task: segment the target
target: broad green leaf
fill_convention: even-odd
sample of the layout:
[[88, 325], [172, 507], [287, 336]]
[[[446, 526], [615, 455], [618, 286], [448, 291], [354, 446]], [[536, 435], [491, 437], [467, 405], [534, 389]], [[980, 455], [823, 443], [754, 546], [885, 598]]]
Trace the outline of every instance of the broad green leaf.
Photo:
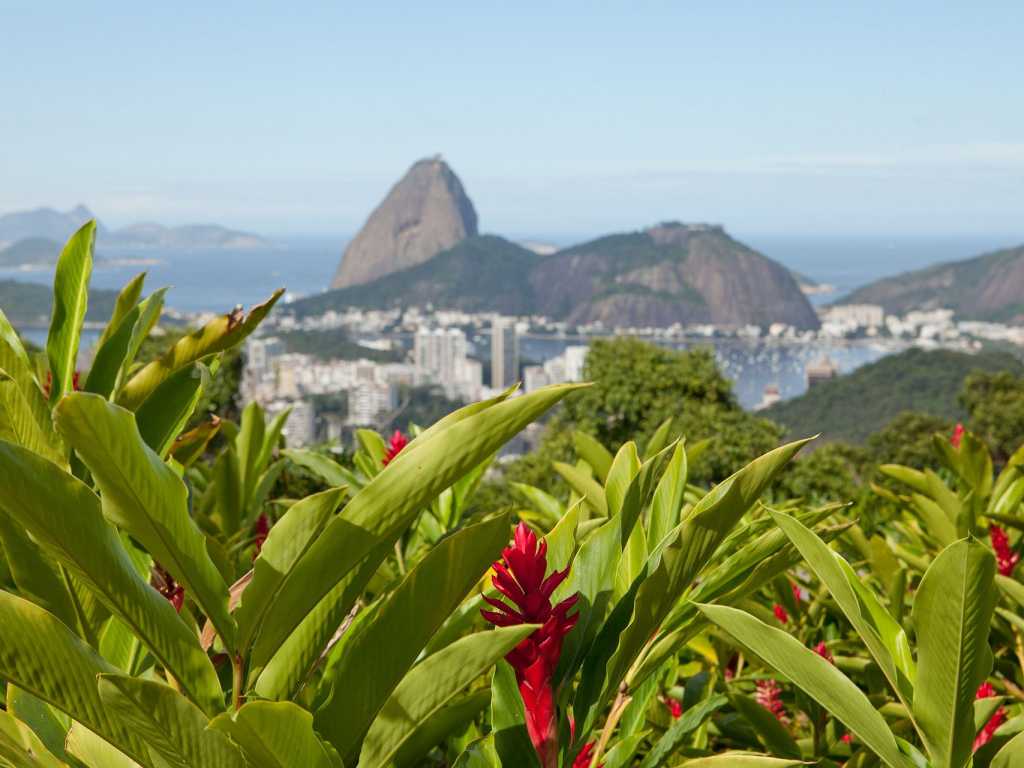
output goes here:
[[443, 430], [423, 433], [351, 500], [340, 515], [333, 519], [285, 577], [268, 601], [267, 615], [272, 619], [260, 623], [260, 631], [253, 648], [253, 661], [258, 665], [265, 663], [313, 607], [372, 551], [383, 544], [390, 544], [406, 528], [425, 505], [461, 477], [472, 470], [524, 427], [545, 412], [578, 386], [564, 385], [544, 388], [515, 399], [501, 402], [453, 422]]
[[6, 371], [0, 369], [0, 438], [23, 446], [63, 466], [66, 462], [66, 458], [54, 438], [51, 427], [47, 428], [40, 426], [31, 404], [18, 384]]
[[628, 491], [633, 480], [640, 471], [641, 463], [635, 443], [631, 441], [624, 444], [617, 453], [607, 476], [604, 489], [608, 515], [613, 516], [621, 512]]
[[138, 307], [139, 313], [134, 319], [126, 349], [118, 372], [113, 394], [112, 401], [117, 399], [126, 379], [133, 367], [136, 358], [143, 344], [158, 321], [163, 309], [165, 293], [169, 290], [165, 287], [159, 289], [141, 302]]
[[[66, 465], [67, 459], [58, 437], [53, 429], [49, 405], [39, 385], [33, 365], [17, 334], [0, 309], [0, 369], [15, 382], [21, 397], [5, 396], [2, 406], [5, 411], [27, 406], [38, 431], [46, 438], [47, 450], [42, 453], [59, 465]], [[21, 432], [28, 432], [23, 427]]]
[[533, 486], [522, 483], [510, 482], [510, 486], [528, 501], [533, 509], [540, 513], [546, 525], [554, 525], [560, 520], [564, 512], [564, 507], [560, 501], [542, 490]]
[[800, 759], [802, 757], [799, 747], [787, 729], [780, 722], [774, 714], [757, 702], [746, 696], [735, 692], [730, 697], [730, 702], [757, 734], [758, 738], [771, 753], [779, 757]]
[[801, 760], [770, 757], [753, 753], [737, 752], [726, 752], [726, 753], [704, 757], [693, 758], [677, 764], [678, 768], [786, 768], [807, 764]]
[[50, 393], [50, 403], [54, 404], [72, 389], [79, 346], [79, 340], [88, 305], [88, 289], [93, 263], [93, 251], [96, 229], [96, 221], [88, 221], [67, 242], [59, 257], [54, 278], [54, 295], [53, 312], [46, 347], [52, 379]]
[[794, 518], [770, 510], [771, 517], [787, 536], [832, 595], [837, 604], [863, 641], [874, 659], [903, 703], [909, 705], [913, 697], [912, 682], [915, 676], [913, 667], [902, 670], [898, 664], [897, 637], [904, 632], [879, 603], [872, 593], [861, 585], [858, 577], [844, 560], [830, 549], [811, 531]]
[[443, 540], [412, 570], [378, 610], [373, 622], [360, 624], [346, 646], [344, 656], [322, 683], [330, 688], [331, 693], [316, 714], [317, 729], [347, 758], [355, 755], [359, 741], [383, 705], [436, 631], [498, 557], [508, 541], [510, 521], [507, 513], [469, 527]]
[[0, 763], [15, 768], [66, 768], [65, 764], [51, 753], [29, 726], [17, 719], [8, 712], [0, 710]]
[[726, 696], [717, 694], [689, 708], [676, 720], [672, 724], [650, 750], [640, 764], [639, 768], [659, 768], [667, 762], [688, 735], [699, 728], [712, 714], [726, 704], [728, 700]]
[[643, 456], [649, 458], [659, 453], [669, 444], [674, 418], [670, 417], [659, 425], [644, 447]]
[[64, 743], [71, 720], [39, 698], [13, 684], [8, 684], [7, 688], [6, 711], [33, 731], [49, 752], [62, 761], [68, 761]]
[[995, 756], [990, 764], [990, 768], [1017, 768], [1021, 765], [1024, 765], [1024, 733], [1019, 733], [1003, 746]]
[[121, 321], [119, 326], [105, 339], [99, 345], [83, 387], [83, 391], [92, 392], [108, 398], [114, 391], [118, 377], [125, 363], [133, 333], [141, 313], [141, 307], [133, 307]]
[[151, 396], [137, 410], [135, 416], [139, 431], [145, 443], [161, 458], [165, 457], [193, 414], [205, 387], [209, 386], [210, 373], [202, 363], [194, 363], [177, 371], [160, 384]]
[[246, 768], [246, 763], [239, 751], [224, 734], [208, 727], [210, 721], [202, 711], [168, 685], [159, 682], [113, 674], [101, 674], [97, 682], [100, 698], [112, 713], [145, 740], [153, 754], [175, 768]]
[[263, 453], [266, 426], [263, 410], [257, 402], [253, 401], [247, 405], [242, 414], [240, 431], [235, 443], [238, 454], [239, 466], [242, 485], [242, 497], [244, 501], [245, 511], [249, 512], [249, 503], [253, 496], [262, 467], [259, 462]]
[[987, 642], [996, 598], [994, 586], [995, 558], [987, 547], [971, 539], [963, 539], [944, 549], [934, 561], [922, 579], [914, 602], [913, 615], [917, 635], [918, 667], [917, 683], [914, 690], [913, 713], [933, 765], [937, 768], [959, 768], [966, 763], [971, 753], [974, 736], [973, 707], [977, 688], [984, 681], [992, 667], [992, 654]]
[[145, 760], [148, 754], [143, 740], [107, 711], [96, 690], [96, 675], [116, 671], [57, 619], [41, 608], [19, 597], [0, 591], [0, 625], [5, 628], [0, 634], [0, 675], [15, 685], [77, 720], [126, 753], [140, 760]]
[[118, 403], [131, 410], [135, 410], [165, 380], [176, 371], [209, 355], [221, 352], [235, 346], [249, 335], [270, 311], [283, 292], [280, 288], [264, 303], [253, 307], [247, 316], [239, 309], [218, 317], [199, 330], [181, 339], [159, 358], [147, 365], [126, 383], [119, 394]]
[[210, 728], [227, 734], [242, 751], [250, 768], [290, 768], [297, 765], [306, 768], [342, 768], [342, 763], [336, 752], [313, 731], [313, 714], [290, 702], [253, 701], [246, 704], [236, 712], [219, 714], [210, 724]]
[[259, 555], [254, 562], [252, 580], [242, 594], [235, 616], [238, 626], [239, 647], [243, 649], [248, 647], [266, 613], [271, 598], [298, 561], [322, 532], [344, 497], [347, 489], [338, 487], [312, 495], [293, 505], [271, 529]]
[[0, 495], [0, 509], [25, 529], [44, 550], [63, 564], [89, 587], [110, 611], [121, 618], [146, 645], [161, 664], [172, 673], [184, 692], [207, 711], [216, 712], [224, 707], [221, 687], [211, 662], [199, 646], [198, 639], [164, 598], [139, 576], [117, 534], [103, 516], [99, 500], [91, 490], [76, 478], [49, 462], [19, 447], [0, 441], [0, 487], [10, 490]]
[[352, 488], [360, 487], [364, 483], [356, 482], [354, 473], [336, 462], [326, 455], [306, 449], [285, 449], [281, 453], [295, 464], [311, 471], [332, 486], [346, 485]]
[[0, 514], [0, 544], [13, 580], [20, 594], [53, 614], [71, 628], [77, 627], [77, 618], [71, 595], [59, 567], [46, 557], [39, 547], [13, 519], [4, 514]]
[[537, 625], [522, 625], [474, 634], [460, 640], [426, 659], [408, 673], [382, 708], [364, 740], [358, 761], [360, 768], [384, 768], [408, 740], [413, 737], [417, 729], [477, 677], [488, 669], [527, 636], [537, 629]]
[[676, 445], [671, 458], [658, 483], [652, 503], [648, 538], [652, 547], [658, 544], [678, 525], [683, 504], [688, 474], [688, 469], [685, 446], [681, 443]]
[[711, 621], [719, 626], [781, 673], [785, 675], [838, 719], [887, 764], [893, 768], [914, 768], [913, 764], [900, 750], [895, 738], [884, 720], [861, 690], [831, 663], [804, 646], [787, 632], [770, 626], [740, 610], [730, 607], [701, 604], [699, 608]]
[[74, 722], [68, 733], [66, 744], [66, 751], [90, 768], [139, 768], [139, 764], [114, 746], [78, 722]]
[[453, 768], [502, 768], [502, 763], [495, 750], [492, 736], [488, 735], [469, 744], [456, 760]]
[[223, 422], [218, 416], [213, 416], [187, 432], [179, 435], [173, 443], [171, 454], [175, 460], [184, 467], [189, 467], [205, 452], [210, 442], [218, 433]]
[[100, 486], [103, 514], [142, 544], [153, 558], [171, 574], [210, 619], [227, 648], [234, 649], [236, 624], [228, 612], [228, 588], [207, 551], [205, 538], [189, 514], [187, 489], [181, 479], [143, 440], [136, 425], [134, 414], [93, 394], [75, 393], [64, 399], [57, 408], [55, 420], [58, 430], [75, 449]]
[[146, 273], [142, 272], [133, 277], [119, 292], [112, 315], [97, 342], [97, 346], [101, 347], [118, 329], [126, 316], [136, 307], [140, 300], [146, 277]]
[[584, 470], [574, 466], [560, 462], [554, 462], [552, 466], [557, 473], [564, 479], [571, 489], [584, 499], [595, 515], [602, 517], [609, 517], [608, 507], [604, 490], [600, 484]]
[[598, 440], [589, 434], [581, 431], [573, 431], [573, 438], [574, 445], [577, 455], [589, 464], [600, 484], [604, 483], [611, 468], [614, 457]]
[[395, 755], [393, 762], [394, 768], [419, 768], [430, 751], [451, 735], [458, 733], [463, 728], [486, 707], [490, 700], [490, 691], [483, 689], [461, 696], [437, 711], [418, 727], [416, 731], [407, 739]]

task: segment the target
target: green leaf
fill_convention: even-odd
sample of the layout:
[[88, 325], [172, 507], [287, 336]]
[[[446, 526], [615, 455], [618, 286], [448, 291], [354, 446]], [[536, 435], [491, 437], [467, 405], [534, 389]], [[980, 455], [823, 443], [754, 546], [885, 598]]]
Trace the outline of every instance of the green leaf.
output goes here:
[[99, 500], [91, 490], [75, 477], [62, 471], [55, 465], [19, 447], [0, 441], [0, 487], [10, 490], [0, 495], [0, 509], [25, 529], [44, 550], [81, 578], [111, 612], [120, 617], [146, 645], [162, 665], [173, 674], [183, 691], [207, 711], [216, 712], [223, 708], [222, 690], [212, 664], [200, 647], [196, 636], [161, 595], [140, 577], [115, 531], [103, 517]]
[[98, 483], [104, 515], [131, 535], [182, 585], [210, 619], [228, 650], [235, 647], [235, 623], [228, 611], [228, 588], [207, 551], [205, 538], [189, 514], [187, 489], [181, 479], [143, 440], [136, 425], [134, 414], [93, 394], [75, 393], [65, 398], [56, 409], [55, 421], [58, 430], [75, 449]]
[[305, 768], [342, 768], [342, 763], [336, 752], [313, 731], [313, 714], [290, 702], [253, 701], [246, 704], [236, 712], [219, 714], [210, 724], [211, 729], [224, 732], [241, 748], [250, 768], [289, 768], [296, 765]]
[[90, 768], [139, 768], [139, 764], [119, 750], [113, 745], [94, 733], [79, 722], [74, 722], [68, 733], [66, 744], [66, 751]]
[[544, 388], [515, 399], [501, 402], [457, 420], [450, 417], [449, 426], [436, 432], [428, 430], [417, 438], [352, 499], [340, 515], [333, 519], [285, 577], [268, 601], [267, 614], [272, 620], [262, 622], [253, 649], [253, 661], [258, 665], [265, 663], [312, 608], [372, 551], [384, 544], [390, 544], [410, 524], [422, 507], [461, 477], [472, 470], [524, 427], [545, 412], [578, 386], [566, 385]]
[[297, 465], [309, 470], [318, 476], [331, 486], [347, 485], [352, 488], [361, 487], [363, 483], [356, 481], [354, 473], [323, 454], [306, 449], [285, 449], [280, 453]]
[[613, 456], [598, 440], [589, 434], [581, 431], [573, 431], [573, 442], [577, 455], [585, 461], [590, 466], [600, 483], [604, 484], [613, 462]]
[[567, 482], [571, 489], [584, 499], [595, 515], [602, 517], [609, 517], [608, 507], [604, 490], [598, 482], [584, 470], [574, 466], [560, 462], [554, 462], [552, 466], [557, 473]]
[[528, 501], [535, 510], [540, 513], [545, 523], [549, 525], [555, 525], [562, 517], [564, 513], [564, 507], [560, 501], [542, 490], [533, 486], [516, 482], [509, 482], [510, 486]]
[[690, 759], [678, 764], [678, 768], [786, 768], [808, 764], [801, 760], [768, 757], [763, 755], [741, 752], [728, 752], [721, 754]]
[[168, 685], [159, 682], [113, 674], [102, 674], [98, 678], [99, 697], [115, 716], [147, 742], [152, 753], [174, 768], [246, 768], [246, 763], [239, 751], [223, 733], [207, 727], [210, 721], [202, 711]]
[[728, 700], [726, 696], [718, 694], [700, 702], [684, 711], [680, 718], [676, 719], [660, 739], [651, 749], [640, 764], [639, 768], [660, 768], [675, 752], [682, 743], [684, 738], [701, 726], [712, 714], [726, 704]]
[[321, 684], [330, 687], [331, 693], [316, 714], [317, 729], [347, 758], [356, 755], [359, 741], [389, 696], [415, 661], [434, 633], [480, 579], [508, 542], [510, 521], [507, 513], [466, 528], [442, 541], [417, 565], [384, 601], [372, 622], [360, 624], [346, 646], [344, 655]]
[[495, 751], [492, 735], [488, 735], [469, 744], [456, 760], [453, 768], [502, 768], [502, 763]]
[[685, 446], [681, 442], [675, 446], [672, 456], [658, 483], [652, 503], [648, 539], [652, 547], [657, 545], [678, 525], [683, 504], [688, 475], [688, 469]]
[[832, 664], [813, 651], [805, 647], [787, 632], [770, 626], [740, 610], [729, 607], [701, 604], [699, 608], [711, 621], [724, 629], [738, 641], [791, 680], [838, 719], [892, 768], [913, 768], [913, 763], [901, 752], [893, 735], [883, 719], [860, 689]]
[[210, 375], [206, 367], [198, 362], [177, 371], [160, 384], [152, 395], [137, 410], [135, 416], [139, 431], [145, 443], [161, 458], [165, 457], [193, 414], [202, 394], [204, 387], [208, 386]]
[[641, 463], [635, 443], [631, 441], [624, 444], [617, 453], [607, 476], [604, 489], [604, 493], [607, 505], [607, 513], [611, 516], [618, 514], [622, 511], [627, 493], [634, 479], [640, 471]]
[[97, 342], [97, 346], [101, 347], [121, 325], [125, 317], [136, 307], [140, 300], [146, 277], [146, 273], [142, 272], [133, 277], [119, 292], [112, 315]]
[[118, 398], [118, 403], [131, 410], [136, 410], [155, 389], [174, 372], [209, 355], [224, 351], [238, 344], [250, 334], [270, 311], [283, 292], [280, 288], [264, 303], [253, 307], [247, 316], [240, 309], [218, 317], [199, 330], [181, 339], [159, 358], [148, 364], [125, 384]]
[[1024, 765], [1024, 733], [1019, 733], [1002, 747], [992, 760], [989, 768], [1017, 768], [1017, 766]]
[[96, 221], [89, 221], [70, 237], [58, 260], [54, 280], [54, 298], [53, 311], [47, 343], [47, 353], [52, 380], [50, 394], [50, 403], [55, 404], [72, 388], [78, 352], [80, 335], [87, 309], [88, 299], [88, 289], [93, 263], [93, 251], [96, 228]]
[[913, 713], [933, 765], [937, 768], [959, 768], [969, 760], [975, 735], [973, 711], [976, 690], [992, 668], [992, 654], [987, 642], [996, 598], [994, 586], [995, 558], [987, 547], [972, 539], [963, 539], [944, 549], [934, 561], [922, 579], [914, 602], [913, 613], [918, 645], [918, 672], [913, 703]]
[[0, 711], [0, 763], [15, 768], [66, 768], [65, 764], [50, 752], [30, 727], [5, 711]]
[[801, 759], [802, 755], [798, 746], [789, 732], [779, 721], [773, 713], [750, 698], [738, 693], [730, 694], [730, 702], [753, 729], [764, 746], [772, 753], [780, 757]]
[[144, 741], [107, 711], [96, 690], [96, 675], [116, 671], [50, 613], [21, 598], [0, 590], [0, 626], [6, 628], [0, 634], [0, 674], [10, 682], [79, 721], [126, 753], [139, 760], [145, 760], [148, 754]]
[[[47, 428], [41, 427], [34, 412], [33, 406], [27, 399], [15, 380], [5, 371], [0, 368], [0, 438], [23, 446], [43, 456], [60, 465], [66, 465], [66, 458], [54, 437], [51, 426]], [[49, 419], [48, 413], [45, 418]]]
[[417, 729], [405, 742], [395, 755], [393, 762], [394, 768], [417, 768], [423, 765], [423, 760], [434, 747], [442, 744], [449, 736], [456, 734], [484, 709], [490, 701], [490, 691], [483, 689], [460, 697], [438, 710], [423, 723]]
[[290, 572], [327, 525], [347, 492], [343, 486], [314, 494], [293, 505], [271, 529], [258, 557], [254, 562], [252, 580], [242, 594], [235, 616], [238, 626], [238, 643], [241, 650], [247, 648], [267, 613], [271, 598]]
[[[66, 466], [67, 458], [61, 443], [52, 426], [50, 408], [37, 380], [34, 366], [23, 346], [20, 339], [4, 314], [0, 309], [0, 367], [16, 384], [21, 397], [5, 396], [3, 404], [3, 410], [15, 410], [26, 405], [39, 432], [43, 435], [47, 444], [46, 451], [38, 451], [60, 465]], [[20, 431], [27, 434], [27, 429], [23, 427]], [[7, 420], [15, 417], [8, 415]]]
[[523, 625], [474, 634], [460, 640], [426, 659], [408, 673], [382, 708], [366, 736], [358, 761], [360, 768], [383, 768], [415, 733], [419, 727], [478, 676], [482, 674], [526, 637], [537, 629], [537, 625]]
[[0, 513], [0, 543], [14, 582], [22, 596], [39, 605], [73, 628], [77, 626], [77, 618], [71, 595], [59, 569], [50, 559], [45, 556], [38, 545], [30, 539], [23, 528], [16, 524], [14, 520], [6, 515]]
[[874, 659], [903, 703], [909, 705], [913, 697], [912, 683], [915, 677], [912, 658], [904, 668], [897, 661], [903, 659], [898, 650], [899, 646], [907, 642], [905, 633], [870, 591], [864, 587], [850, 566], [837, 554], [833, 552], [811, 531], [794, 518], [769, 510], [773, 520], [784, 532], [823, 583], [865, 644]]
[[123, 368], [135, 327], [141, 313], [141, 307], [134, 307], [121, 321], [119, 325], [98, 347], [82, 390], [108, 397], [114, 392], [119, 374]]
[[113, 400], [117, 399], [128, 375], [143, 344], [156, 324], [163, 310], [164, 298], [168, 289], [164, 287], [157, 290], [138, 305], [139, 313], [135, 318], [127, 345], [115, 383]]

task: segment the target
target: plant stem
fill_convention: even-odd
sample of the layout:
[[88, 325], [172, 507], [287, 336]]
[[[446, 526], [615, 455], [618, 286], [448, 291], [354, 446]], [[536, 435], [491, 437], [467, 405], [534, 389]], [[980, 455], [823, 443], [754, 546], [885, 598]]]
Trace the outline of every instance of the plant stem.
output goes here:
[[598, 768], [601, 762], [601, 758], [613, 732], [631, 699], [627, 685], [623, 683], [620, 688], [603, 729], [590, 764], [590, 768]]
[[232, 700], [232, 705], [235, 710], [241, 709], [242, 704], [242, 689], [244, 682], [244, 666], [243, 661], [240, 655], [236, 654], [232, 657], [233, 675]]
[[401, 538], [395, 542], [394, 548], [400, 574], [404, 577], [406, 574], [406, 567], [404, 558], [401, 547]]

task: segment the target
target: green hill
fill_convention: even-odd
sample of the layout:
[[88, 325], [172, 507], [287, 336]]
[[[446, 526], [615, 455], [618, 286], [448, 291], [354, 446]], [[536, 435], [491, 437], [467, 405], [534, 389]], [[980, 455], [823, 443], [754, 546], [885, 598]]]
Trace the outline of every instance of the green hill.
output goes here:
[[473, 312], [494, 311], [509, 315], [530, 314], [534, 305], [534, 294], [528, 278], [530, 271], [541, 257], [532, 252], [498, 236], [485, 235], [466, 238], [451, 248], [418, 265], [385, 275], [369, 283], [333, 290], [295, 302], [290, 307], [302, 315], [318, 314], [330, 309], [341, 310], [351, 306], [370, 309], [433, 305], [438, 308], [457, 309]]
[[19, 267], [24, 265], [37, 266], [50, 266], [55, 265], [60, 254], [62, 246], [59, 242], [46, 238], [34, 237], [20, 240], [1, 250], [0, 251], [0, 266], [7, 267]]
[[944, 350], [930, 351], [912, 349], [862, 367], [849, 374], [817, 385], [802, 396], [779, 403], [760, 413], [784, 427], [790, 435], [803, 435], [821, 432], [824, 439], [861, 442], [904, 411], [917, 411], [953, 420], [962, 420], [966, 415], [957, 400], [966, 375], [974, 371], [1009, 371], [1017, 375], [1024, 373], [1024, 364], [1008, 352], [986, 352], [971, 354]]
[[841, 304], [877, 304], [883, 306], [887, 312], [901, 314], [914, 309], [948, 308], [954, 310], [958, 318], [1007, 322], [1024, 322], [1024, 245], [960, 261], [944, 263], [873, 282], [856, 290], [836, 303]]

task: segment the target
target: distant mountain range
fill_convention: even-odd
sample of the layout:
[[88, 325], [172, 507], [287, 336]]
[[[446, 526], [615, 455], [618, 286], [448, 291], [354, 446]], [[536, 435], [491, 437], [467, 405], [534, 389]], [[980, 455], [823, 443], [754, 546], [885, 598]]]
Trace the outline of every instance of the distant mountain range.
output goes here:
[[[0, 215], [0, 265], [7, 266], [33, 265], [38, 266], [54, 263], [63, 243], [88, 220], [96, 218], [87, 207], [80, 205], [66, 212], [45, 208]], [[235, 249], [271, 247], [270, 242], [256, 235], [215, 225], [195, 225], [168, 227], [153, 223], [141, 223], [112, 231], [98, 222], [97, 227], [97, 247], [124, 248]]]
[[1017, 323], [1024, 322], [1024, 245], [958, 261], [944, 263], [879, 280], [859, 288], [836, 303], [841, 304], [875, 304], [883, 306], [887, 312], [901, 314], [917, 309], [948, 308], [954, 310], [958, 318]]
[[1017, 375], [1024, 374], [1024, 364], [1009, 352], [989, 351], [973, 354], [947, 350], [928, 351], [912, 349], [861, 367], [846, 375], [818, 383], [801, 396], [775, 404], [759, 413], [784, 426], [791, 437], [820, 433], [823, 439], [861, 442], [884, 427], [902, 411], [917, 411], [955, 422], [967, 416], [957, 400], [965, 378], [974, 370], [990, 372], [1009, 371]]
[[788, 269], [730, 237], [720, 226], [671, 222], [634, 232], [614, 234], [568, 248], [540, 253], [494, 235], [477, 236], [477, 214], [459, 179], [444, 161], [436, 157], [417, 162], [390, 191], [346, 250], [333, 283], [334, 290], [293, 303], [290, 308], [300, 315], [353, 306], [375, 308], [432, 304], [438, 308], [544, 315], [578, 325], [601, 321], [607, 326], [667, 326], [675, 324], [711, 323], [725, 326], [789, 324], [802, 329], [818, 328], [818, 317]]

